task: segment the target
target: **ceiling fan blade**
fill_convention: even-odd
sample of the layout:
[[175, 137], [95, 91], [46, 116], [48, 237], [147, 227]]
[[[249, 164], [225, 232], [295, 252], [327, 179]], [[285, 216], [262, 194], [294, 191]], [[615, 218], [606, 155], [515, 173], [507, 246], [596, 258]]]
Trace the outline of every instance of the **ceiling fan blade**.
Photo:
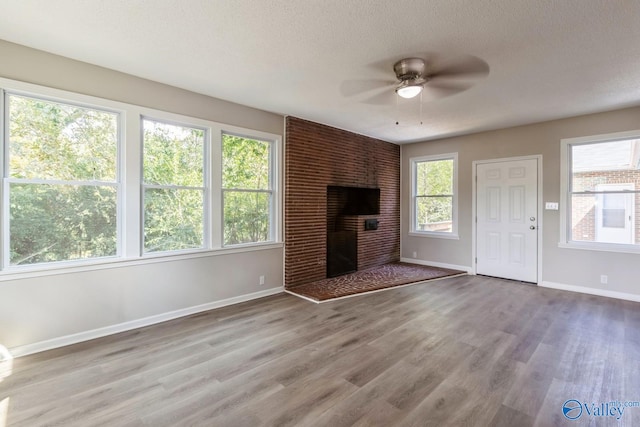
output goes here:
[[394, 90], [390, 89], [391, 90], [385, 90], [362, 101], [367, 104], [376, 105], [394, 105], [396, 101], [396, 95]]
[[345, 80], [340, 85], [340, 91], [343, 96], [350, 97], [368, 92], [372, 90], [392, 88], [397, 82], [388, 80], [374, 79], [365, 79], [361, 80]]
[[430, 66], [428, 68], [427, 74], [432, 79], [456, 78], [467, 79], [476, 79], [485, 77], [489, 74], [490, 68], [488, 64], [483, 60], [477, 57], [469, 55], [463, 55], [438, 65]]
[[470, 83], [458, 82], [428, 82], [425, 86], [425, 93], [428, 99], [437, 99], [452, 96], [467, 90], [474, 85]]

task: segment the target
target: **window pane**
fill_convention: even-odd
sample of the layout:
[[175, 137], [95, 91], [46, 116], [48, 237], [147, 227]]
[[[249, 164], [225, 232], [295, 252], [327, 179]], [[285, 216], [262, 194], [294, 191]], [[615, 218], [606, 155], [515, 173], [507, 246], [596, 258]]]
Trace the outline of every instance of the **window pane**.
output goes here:
[[270, 153], [271, 143], [267, 142], [230, 135], [223, 134], [223, 187], [230, 189], [257, 189], [266, 190], [270, 189]]
[[586, 194], [572, 195], [571, 206], [572, 210], [571, 225], [572, 229], [571, 240], [576, 241], [627, 244], [637, 244], [640, 240], [640, 225], [635, 206], [640, 206], [640, 195], [633, 193], [629, 194], [615, 193], [613, 194]]
[[262, 242], [271, 240], [270, 231], [270, 206], [271, 194], [262, 192], [250, 192], [224, 191], [224, 244], [229, 245], [254, 242]]
[[416, 168], [416, 195], [453, 195], [453, 159], [448, 160], [426, 161], [417, 163]]
[[601, 187], [611, 184], [640, 182], [639, 160], [640, 156], [640, 140], [627, 140], [620, 141], [578, 145], [571, 146], [572, 192], [593, 191], [607, 191]]
[[28, 179], [89, 180], [116, 181], [116, 175], [118, 128], [118, 114], [9, 94], [9, 139], [10, 177]]
[[199, 190], [155, 189], [146, 189], [144, 195], [144, 252], [151, 252], [199, 248], [204, 246], [203, 233], [203, 191]]
[[145, 184], [168, 185], [174, 185], [200, 187], [204, 186], [204, 148], [205, 134], [204, 130], [163, 123], [145, 119], [143, 123], [144, 133], [144, 162], [143, 175]]
[[603, 209], [602, 214], [602, 226], [610, 228], [625, 228], [627, 220], [624, 209]]
[[116, 189], [112, 187], [53, 185], [10, 184], [10, 265], [31, 264], [45, 262], [73, 260], [106, 256], [113, 256], [117, 255], [116, 200]]
[[428, 231], [449, 232], [453, 231], [452, 215], [453, 207], [452, 209], [453, 197], [416, 197], [416, 231]]

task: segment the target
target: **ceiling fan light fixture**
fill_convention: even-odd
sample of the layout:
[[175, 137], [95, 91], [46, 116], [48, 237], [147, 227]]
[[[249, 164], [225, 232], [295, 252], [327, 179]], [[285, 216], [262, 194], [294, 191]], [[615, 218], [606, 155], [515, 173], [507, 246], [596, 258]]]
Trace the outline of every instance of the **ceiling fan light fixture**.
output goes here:
[[423, 89], [423, 85], [420, 83], [418, 84], [414, 83], [412, 84], [408, 82], [404, 82], [396, 89], [396, 93], [400, 96], [407, 99], [413, 98], [421, 93]]

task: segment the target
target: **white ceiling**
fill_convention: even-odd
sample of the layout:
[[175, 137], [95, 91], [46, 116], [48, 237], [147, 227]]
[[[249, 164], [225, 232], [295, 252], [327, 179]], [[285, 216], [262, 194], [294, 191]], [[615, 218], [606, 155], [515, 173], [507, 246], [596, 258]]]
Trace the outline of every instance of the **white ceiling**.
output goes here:
[[[397, 143], [412, 142], [626, 107], [640, 104], [640, 0], [623, 0], [265, 0], [0, 0], [0, 38], [35, 48], [268, 111], [304, 118]], [[376, 91], [354, 94], [354, 89], [364, 89], [370, 80], [396, 80], [391, 67], [397, 59], [419, 55], [435, 64], [460, 60], [472, 55], [486, 62], [491, 70], [486, 77], [474, 80], [471, 88], [453, 96], [434, 98], [426, 87], [420, 126], [419, 100], [405, 101], [396, 106], [392, 87], [387, 105], [373, 105], [366, 102]]]

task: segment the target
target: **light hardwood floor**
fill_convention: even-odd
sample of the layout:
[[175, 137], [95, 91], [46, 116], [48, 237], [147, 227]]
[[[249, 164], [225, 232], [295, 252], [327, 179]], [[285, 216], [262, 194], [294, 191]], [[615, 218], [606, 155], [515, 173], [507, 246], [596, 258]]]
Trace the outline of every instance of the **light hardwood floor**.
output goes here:
[[317, 305], [283, 294], [14, 360], [11, 374], [0, 383], [0, 414], [6, 410], [5, 426], [255, 426], [259, 425], [344, 426], [525, 426], [640, 425], [640, 408], [627, 408], [621, 420], [583, 415], [576, 421], [566, 420], [561, 407], [568, 398], [592, 403], [640, 399], [640, 304], [546, 289], [509, 281], [470, 275]]

